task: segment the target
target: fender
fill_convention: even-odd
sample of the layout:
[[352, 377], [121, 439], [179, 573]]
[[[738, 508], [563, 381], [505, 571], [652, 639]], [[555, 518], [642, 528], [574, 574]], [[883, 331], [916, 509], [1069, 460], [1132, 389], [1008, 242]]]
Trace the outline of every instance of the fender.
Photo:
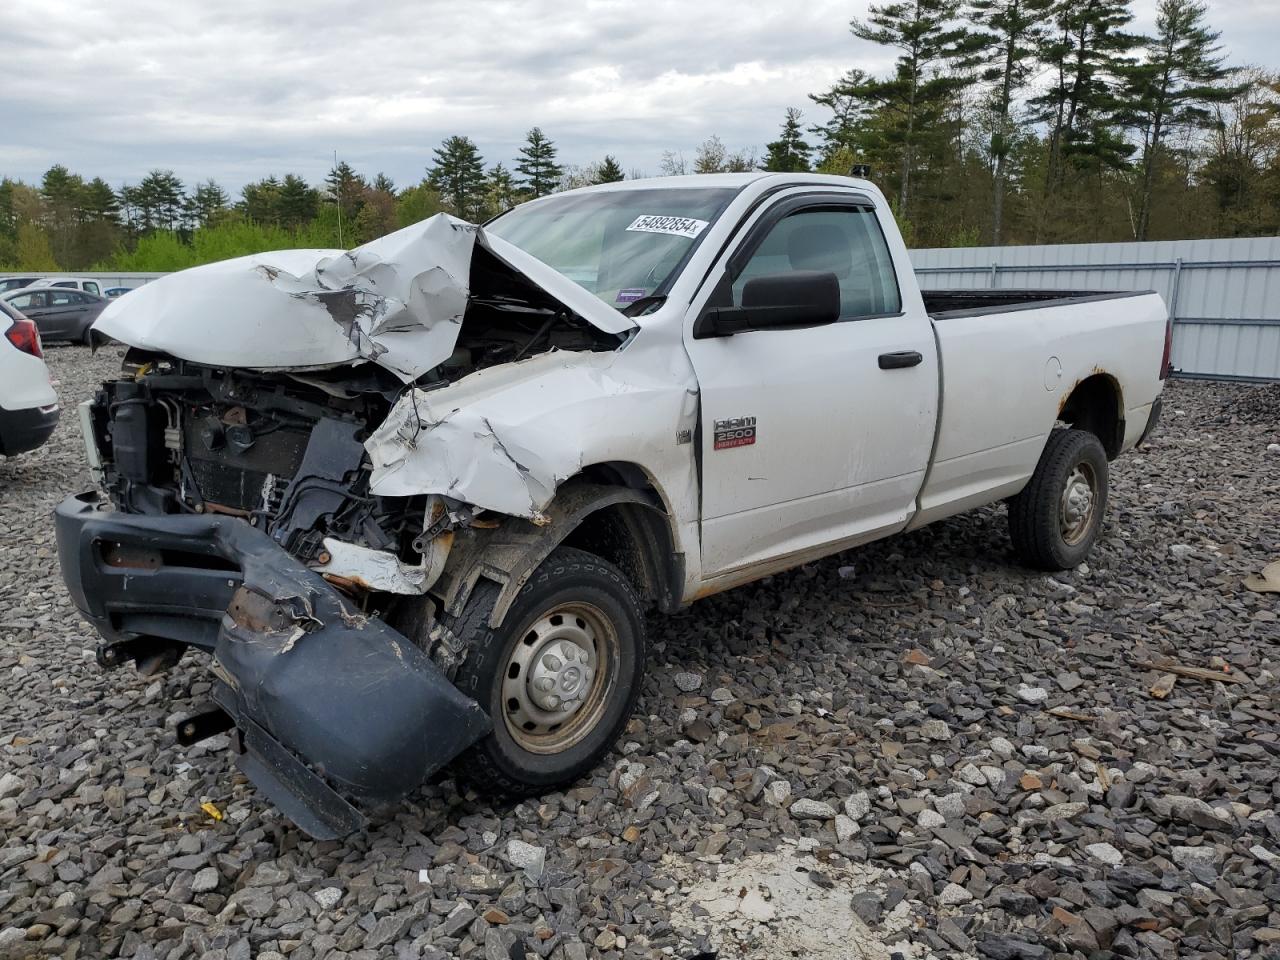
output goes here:
[[539, 524], [511, 516], [495, 527], [474, 526], [456, 531], [454, 545], [443, 573], [430, 592], [441, 602], [443, 611], [456, 618], [462, 612], [477, 582], [483, 578], [502, 585], [489, 620], [491, 627], [499, 627], [516, 596], [540, 564], [595, 512], [623, 504], [634, 508], [630, 532], [637, 542], [641, 570], [631, 571], [646, 578], [642, 583], [661, 609], [670, 610], [677, 607], [683, 578], [683, 557], [673, 552], [669, 519], [657, 496], [649, 491], [622, 486], [571, 481], [563, 485], [545, 512], [547, 522]]

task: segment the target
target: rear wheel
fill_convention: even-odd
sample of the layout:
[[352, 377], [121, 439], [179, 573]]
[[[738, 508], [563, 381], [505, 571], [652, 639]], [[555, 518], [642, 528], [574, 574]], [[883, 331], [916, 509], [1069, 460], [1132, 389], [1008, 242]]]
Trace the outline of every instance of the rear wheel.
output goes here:
[[456, 769], [460, 776], [489, 791], [519, 796], [543, 792], [571, 783], [593, 768], [614, 744], [632, 712], [640, 688], [645, 652], [644, 618], [638, 596], [621, 572], [605, 560], [580, 550], [561, 547], [547, 559], [523, 587], [498, 629], [487, 624], [499, 589], [487, 583], [477, 588], [464, 612], [450, 627], [468, 647], [467, 659], [459, 666], [454, 683], [483, 707], [493, 720], [493, 732], [457, 760]]
[[1065, 429], [1052, 431], [1035, 471], [1026, 488], [1008, 502], [1010, 534], [1016, 552], [1026, 564], [1042, 570], [1063, 570], [1072, 568], [1082, 563], [1099, 535], [1108, 499], [1109, 470], [1105, 451], [1095, 434], [1081, 430]]

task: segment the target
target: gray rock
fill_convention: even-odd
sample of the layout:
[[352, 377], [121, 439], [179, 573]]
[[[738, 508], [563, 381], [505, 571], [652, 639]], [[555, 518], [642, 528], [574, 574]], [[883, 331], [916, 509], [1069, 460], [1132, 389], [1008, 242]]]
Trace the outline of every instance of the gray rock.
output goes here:
[[798, 819], [832, 819], [836, 814], [835, 810], [829, 803], [808, 798], [802, 798], [795, 801], [790, 808], [791, 815]]

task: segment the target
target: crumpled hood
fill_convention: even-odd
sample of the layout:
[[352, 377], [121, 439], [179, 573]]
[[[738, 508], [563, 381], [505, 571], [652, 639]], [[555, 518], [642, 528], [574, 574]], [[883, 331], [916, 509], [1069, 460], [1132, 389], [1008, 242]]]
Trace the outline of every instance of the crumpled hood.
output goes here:
[[478, 243], [512, 271], [533, 283], [584, 320], [611, 334], [633, 330], [634, 323], [558, 272], [518, 248], [472, 224], [443, 213], [348, 251], [307, 249], [267, 252], [193, 268], [162, 277], [111, 303], [96, 320], [94, 329], [123, 343], [211, 366], [253, 369], [314, 369], [362, 361], [375, 362], [409, 383], [447, 359], [453, 351], [468, 300], [471, 257]]

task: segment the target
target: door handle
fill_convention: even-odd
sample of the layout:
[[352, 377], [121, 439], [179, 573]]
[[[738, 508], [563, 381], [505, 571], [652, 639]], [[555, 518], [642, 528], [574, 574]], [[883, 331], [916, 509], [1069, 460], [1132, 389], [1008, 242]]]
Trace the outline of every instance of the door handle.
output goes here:
[[906, 368], [913, 367], [923, 362], [923, 355], [917, 351], [898, 351], [882, 354], [878, 358], [878, 364], [880, 369], [884, 370]]

